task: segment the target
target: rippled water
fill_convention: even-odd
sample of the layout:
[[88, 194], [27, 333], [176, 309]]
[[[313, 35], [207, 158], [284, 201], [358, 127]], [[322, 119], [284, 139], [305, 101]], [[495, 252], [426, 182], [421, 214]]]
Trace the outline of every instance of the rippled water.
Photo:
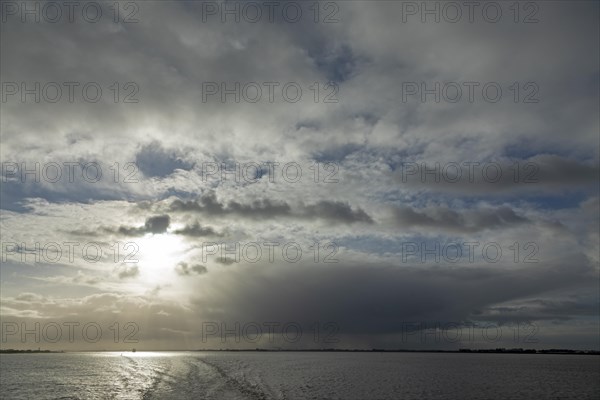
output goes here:
[[3, 399], [274, 399], [531, 399], [597, 399], [600, 394], [600, 356], [552, 355], [402, 353], [352, 353], [176, 352], [138, 353], [4, 354], [0, 356], [0, 394]]

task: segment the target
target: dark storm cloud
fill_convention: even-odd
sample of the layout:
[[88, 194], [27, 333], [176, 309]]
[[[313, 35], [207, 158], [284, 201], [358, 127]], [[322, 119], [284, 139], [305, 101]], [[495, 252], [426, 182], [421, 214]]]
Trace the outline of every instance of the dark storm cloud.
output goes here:
[[475, 232], [487, 229], [491, 230], [513, 226], [531, 222], [528, 218], [516, 214], [513, 209], [507, 206], [485, 209], [461, 211], [456, 211], [446, 207], [430, 207], [422, 209], [417, 209], [407, 206], [395, 208], [393, 211], [395, 222], [399, 227], [419, 227], [432, 228], [457, 232]]
[[272, 201], [268, 199], [263, 199], [244, 204], [236, 201], [220, 202], [213, 191], [196, 200], [184, 201], [177, 199], [172, 201], [168, 209], [173, 212], [197, 212], [215, 216], [230, 215], [254, 219], [288, 217], [307, 220], [320, 219], [333, 222], [350, 224], [357, 222], [373, 223], [372, 218], [360, 208], [354, 209], [347, 203], [339, 201], [331, 201], [323, 200], [313, 204], [301, 205], [294, 209], [287, 203], [283, 201]]
[[[594, 275], [593, 266], [580, 256], [576, 261], [571, 260], [568, 265], [562, 260], [532, 269], [504, 270], [488, 266], [474, 266], [469, 269], [445, 269], [434, 267], [412, 268], [380, 265], [312, 267], [301, 268], [281, 266], [270, 268], [245, 267], [226, 271], [212, 287], [223, 295], [217, 298], [199, 295], [195, 303], [198, 314], [210, 320], [223, 321], [295, 321], [308, 324], [313, 320], [332, 321], [339, 325], [342, 333], [361, 334], [382, 334], [399, 332], [404, 322], [417, 321], [466, 321], [482, 317], [479, 311], [495, 304], [583, 284]], [[269, 290], [265, 290], [264, 281], [268, 276]], [[494, 320], [493, 315], [488, 315], [489, 320]]]

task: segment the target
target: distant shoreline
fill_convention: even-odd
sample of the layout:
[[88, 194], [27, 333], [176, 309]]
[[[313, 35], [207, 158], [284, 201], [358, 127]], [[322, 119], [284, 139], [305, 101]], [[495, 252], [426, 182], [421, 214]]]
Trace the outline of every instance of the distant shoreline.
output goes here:
[[[600, 351], [593, 350], [553, 349], [545, 349], [541, 350], [531, 349], [470, 349], [448, 350], [438, 350], [426, 349], [422, 350], [412, 349], [394, 349], [390, 350], [382, 349], [261, 349], [258, 348], [254, 349], [208, 349], [186, 350], [138, 350], [141, 352], [316, 352], [320, 353], [327, 352], [364, 353], [451, 353], [474, 354], [549, 354], [572, 355], [600, 355]], [[44, 354], [67, 353], [90, 352], [119, 352], [127, 354], [136, 354], [130, 350], [35, 350], [0, 349], [0, 354]]]
[[3, 350], [5, 349], [0, 349], [0, 354], [20, 354], [24, 353], [26, 354], [47, 353], [65, 353], [65, 351], [59, 350], [60, 351], [46, 350], [23, 350], [9, 349]]

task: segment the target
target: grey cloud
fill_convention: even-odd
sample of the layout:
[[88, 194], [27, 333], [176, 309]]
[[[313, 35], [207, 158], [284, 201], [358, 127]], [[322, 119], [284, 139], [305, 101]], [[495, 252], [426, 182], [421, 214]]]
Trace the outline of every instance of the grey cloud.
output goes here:
[[129, 266], [124, 265], [126, 266], [121, 266], [117, 267], [116, 271], [118, 275], [119, 279], [124, 279], [133, 278], [139, 275], [140, 271], [139, 272], [139, 268], [137, 265]]
[[243, 204], [236, 201], [220, 202], [212, 191], [195, 201], [183, 201], [177, 198], [170, 203], [169, 210], [175, 212], [197, 212], [215, 216], [230, 215], [254, 219], [274, 218], [283, 217], [309, 220], [314, 219], [320, 219], [333, 222], [344, 223], [364, 222], [369, 223], [373, 222], [372, 218], [361, 208], [354, 209], [347, 203], [339, 201], [331, 201], [323, 200], [314, 204], [298, 206], [295, 211], [288, 203], [281, 201], [273, 201], [266, 199], [256, 200], [248, 204]]
[[166, 231], [170, 224], [170, 219], [169, 215], [159, 215], [161, 216], [156, 216], [146, 219], [144, 226], [136, 228], [122, 226], [118, 228], [117, 232], [123, 235], [134, 236], [140, 236], [149, 233], [157, 234], [166, 232]]
[[544, 154], [531, 157], [528, 161], [539, 166], [540, 176], [539, 180], [542, 185], [570, 185], [593, 184], [598, 184], [600, 177], [600, 168], [597, 162], [583, 162], [553, 155]]
[[351, 47], [347, 44], [332, 48], [327, 44], [322, 44], [308, 53], [314, 61], [316, 65], [324, 74], [327, 80], [332, 82], [341, 83], [349, 79], [356, 70], [358, 62], [362, 61], [353, 52]]
[[235, 259], [227, 257], [220, 257], [215, 260], [215, 261], [220, 264], [228, 266], [234, 264], [238, 262]]
[[497, 321], [502, 323], [539, 320], [561, 321], [571, 320], [577, 317], [588, 317], [597, 316], [600, 311], [600, 307], [594, 295], [586, 297], [578, 296], [569, 296], [569, 298], [560, 298], [554, 299], [549, 297], [529, 299], [522, 301], [517, 301], [512, 304], [499, 305], [486, 308], [478, 313], [478, 317], [484, 319]]
[[15, 297], [15, 300], [20, 301], [28, 302], [32, 302], [43, 301], [44, 297], [38, 294], [29, 292], [25, 292], [20, 294]]
[[313, 205], [308, 205], [304, 207], [303, 212], [306, 218], [314, 217], [337, 222], [346, 223], [360, 222], [373, 223], [372, 219], [366, 212], [359, 208], [355, 210], [351, 208], [349, 204], [341, 201], [320, 201]]
[[431, 207], [420, 209], [405, 206], [394, 208], [393, 211], [395, 222], [399, 227], [422, 227], [461, 232], [475, 232], [487, 229], [492, 229], [504, 227], [509, 227], [526, 223], [531, 222], [528, 218], [518, 215], [509, 207], [505, 206], [494, 208], [460, 211], [456, 211], [446, 207]]
[[177, 152], [163, 148], [160, 142], [155, 141], [142, 147], [140, 151], [136, 155], [136, 165], [146, 177], [158, 177], [163, 178], [174, 172], [177, 169], [186, 169], [188, 170], [193, 166], [189, 163], [185, 162]]
[[211, 227], [205, 227], [201, 226], [199, 222], [196, 222], [190, 225], [187, 225], [181, 229], [173, 231], [173, 233], [186, 236], [195, 237], [217, 236], [219, 237], [224, 235], [217, 232]]
[[[548, 300], [543, 294], [559, 286], [575, 292], [599, 276], [578, 253], [597, 255], [598, 200], [587, 202], [584, 216], [568, 207], [598, 194], [598, 2], [543, 2], [537, 24], [515, 24], [507, 12], [499, 24], [483, 21], [478, 11], [477, 22], [441, 23], [400, 22], [402, 2], [339, 1], [341, 21], [335, 24], [313, 23], [308, 12], [301, 23], [247, 24], [201, 22], [200, 2], [139, 2], [139, 24], [114, 24], [109, 16], [98, 23], [22, 23], [17, 19], [1, 24], [2, 74], [4, 82], [79, 82], [76, 102], [22, 104], [19, 94], [2, 104], [2, 160], [103, 161], [105, 179], [97, 184], [25, 185], [16, 181], [2, 182], [1, 209], [21, 211], [5, 215], [24, 238], [33, 225], [48, 230], [61, 226], [67, 217], [59, 207], [72, 201], [86, 213], [68, 227], [74, 235], [99, 225], [96, 235], [162, 233], [170, 226], [166, 212], [198, 213], [207, 218], [294, 221], [294, 233], [308, 239], [312, 221], [344, 224], [373, 222], [369, 213], [379, 204], [405, 204], [392, 215], [392, 225], [414, 227], [414, 231], [473, 232], [525, 226], [547, 210], [515, 211], [525, 196], [566, 196], [560, 211], [552, 214], [578, 240], [572, 243], [536, 224], [544, 249], [568, 246], [575, 256], [530, 267], [501, 270], [489, 267], [429, 268], [414, 269], [385, 264], [320, 268], [244, 268], [218, 268], [202, 277], [209, 290], [193, 290], [198, 299], [192, 310], [182, 310], [190, 293], [181, 294], [176, 305], [158, 298], [170, 289], [168, 279], [145, 297], [108, 293], [59, 301], [64, 294], [47, 288], [49, 298], [32, 303], [2, 298], [2, 307], [47, 316], [64, 315], [67, 310], [84, 319], [98, 311], [111, 310], [105, 326], [114, 323], [114, 311], [137, 318], [149, 316], [144, 337], [173, 340], [163, 329], [200, 332], [187, 324], [209, 318], [216, 320], [335, 320], [345, 332], [384, 333], [397, 332], [402, 320], [461, 320], [478, 317], [501, 321], [591, 315], [589, 300]], [[194, 153], [200, 159], [311, 160], [344, 162], [339, 174], [351, 177], [335, 187], [297, 185], [291, 195], [286, 186], [234, 185], [203, 182], [187, 160]], [[403, 181], [400, 174], [387, 172], [400, 161], [453, 162], [492, 160], [499, 158], [504, 173], [499, 182], [487, 183], [478, 175], [474, 182], [421, 182], [418, 175]], [[278, 82], [277, 95], [285, 82], [296, 81], [305, 90], [301, 102], [222, 103], [219, 95], [202, 102], [202, 81], [233, 82]], [[404, 82], [424, 83], [478, 81], [477, 101], [452, 103], [401, 99]], [[140, 204], [137, 217], [153, 216], [140, 226], [103, 227], [111, 219], [101, 204], [123, 199]], [[467, 210], [431, 206], [440, 193], [470, 201], [469, 196], [504, 196], [501, 207]], [[115, 184], [109, 165], [138, 161], [142, 184]], [[113, 104], [111, 85], [135, 81], [139, 87], [138, 104]], [[510, 86], [534, 81], [540, 88], [538, 104], [514, 103]], [[339, 83], [339, 104], [315, 103], [309, 86], [320, 81], [320, 99], [330, 92], [321, 85], [330, 79]], [[511, 167], [514, 161], [538, 165], [537, 182], [514, 182]], [[483, 101], [480, 90], [485, 82], [498, 82], [504, 91], [502, 100], [494, 104]], [[81, 102], [81, 89], [86, 82], [98, 82], [105, 93], [98, 103]], [[177, 234], [203, 236], [213, 229], [198, 223], [181, 228]], [[126, 290], [141, 293], [127, 278], [134, 269], [112, 271]], [[27, 208], [24, 204], [32, 197], [47, 199], [53, 207]], [[38, 283], [15, 279], [19, 293], [36, 291]], [[88, 282], [88, 276], [55, 280], [66, 285]], [[394, 249], [373, 234], [382, 253]], [[212, 188], [225, 196], [219, 200], [213, 193], [187, 202]], [[254, 200], [259, 193], [275, 193], [267, 200]], [[578, 327], [572, 327], [564, 337], [578, 335]], [[189, 264], [185, 270], [191, 275], [200, 271]], [[361, 229], [347, 229], [350, 235], [366, 233]], [[177, 336], [171, 349], [185, 342]], [[185, 285], [193, 279], [179, 279], [176, 283]]]
[[184, 276], [188, 276], [194, 274], [200, 275], [208, 272], [207, 268], [200, 264], [193, 264], [191, 265], [185, 262], [179, 262], [175, 268], [175, 271], [180, 275]]
[[[70, 282], [74, 284], [96, 285], [102, 282], [101, 276], [84, 274], [82, 271], [78, 271], [78, 273], [74, 276], [70, 278]], [[120, 274], [119, 273], [119, 277], [122, 278]]]
[[291, 215], [291, 209], [289, 205], [283, 202], [272, 202], [267, 199], [254, 201], [250, 204], [242, 204], [235, 201], [231, 201], [225, 204], [218, 201], [214, 192], [210, 192], [196, 201], [183, 201], [176, 199], [171, 203], [170, 208], [173, 211], [186, 212], [200, 212], [212, 215], [222, 215], [231, 214], [244, 217], [255, 218], [286, 216]]
[[123, 199], [123, 188], [115, 188], [115, 184], [110, 182], [110, 178], [102, 180], [96, 183], [77, 180], [73, 183], [69, 183], [65, 173], [61, 182], [54, 184], [50, 184], [41, 179], [37, 184], [31, 177], [29, 181], [8, 180], [4, 177], [0, 177], [2, 181], [2, 190], [0, 190], [0, 204], [2, 204], [2, 209], [7, 210], [26, 213], [30, 211], [26, 205], [26, 199], [41, 198], [53, 203], [63, 203], [76, 202], [84, 204], [92, 204], [98, 201], [118, 201]]
[[[73, 285], [90, 286], [96, 286], [102, 282], [102, 278], [99, 276], [86, 274], [81, 271], [78, 271], [77, 274], [68, 276], [61, 275], [38, 278], [34, 278], [34, 279], [49, 283], [61, 285], [65, 285], [72, 288]], [[119, 278], [124, 278], [121, 275], [121, 273], [118, 273]], [[120, 270], [120, 272], [124, 272], [124, 270]]]
[[314, 156], [316, 160], [323, 162], [337, 162], [344, 159], [345, 157], [354, 152], [362, 150], [362, 145], [355, 143], [350, 143], [340, 146], [335, 146], [316, 152]]
[[433, 191], [450, 192], [462, 196], [482, 195], [491, 194], [495, 195], [499, 193], [533, 195], [544, 193], [549, 194], [564, 194], [570, 190], [592, 190], [597, 187], [600, 176], [600, 169], [597, 163], [592, 161], [585, 162], [549, 154], [543, 154], [520, 160], [511, 160], [489, 161], [457, 159], [452, 161], [442, 162], [435, 160], [427, 160], [401, 163], [394, 174], [395, 179], [399, 187], [417, 189], [427, 189]]
[[152, 217], [147, 219], [145, 223], [145, 230], [150, 233], [164, 233], [167, 229], [170, 223], [170, 217], [167, 215], [158, 216]]

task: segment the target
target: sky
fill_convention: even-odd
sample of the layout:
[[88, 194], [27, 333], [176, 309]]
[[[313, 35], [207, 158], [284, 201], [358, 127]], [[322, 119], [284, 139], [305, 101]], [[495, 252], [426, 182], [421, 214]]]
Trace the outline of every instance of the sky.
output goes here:
[[385, 348], [389, 349], [528, 348], [599, 349], [599, 147], [599, 3], [594, 1], [481, 2], [471, 6], [464, 2], [343, 1], [209, 2], [195, 1], [27, 2], [2, 0], [0, 9], [1, 269], [2, 348], [82, 350], [179, 350], [233, 348]]

